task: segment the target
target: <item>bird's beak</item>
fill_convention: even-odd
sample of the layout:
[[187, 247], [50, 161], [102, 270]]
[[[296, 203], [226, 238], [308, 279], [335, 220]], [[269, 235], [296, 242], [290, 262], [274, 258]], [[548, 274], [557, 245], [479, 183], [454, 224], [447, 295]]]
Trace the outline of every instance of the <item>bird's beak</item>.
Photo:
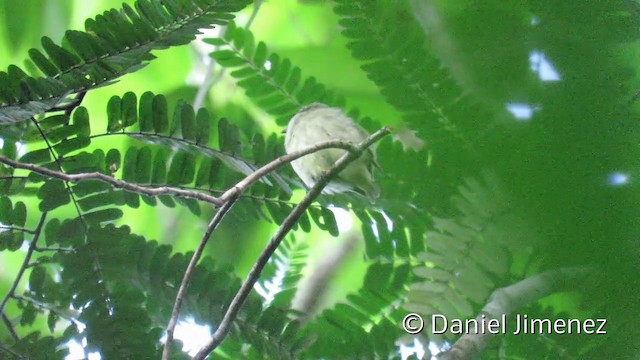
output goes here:
[[283, 129], [280, 133], [282, 134], [286, 134], [287, 128]]

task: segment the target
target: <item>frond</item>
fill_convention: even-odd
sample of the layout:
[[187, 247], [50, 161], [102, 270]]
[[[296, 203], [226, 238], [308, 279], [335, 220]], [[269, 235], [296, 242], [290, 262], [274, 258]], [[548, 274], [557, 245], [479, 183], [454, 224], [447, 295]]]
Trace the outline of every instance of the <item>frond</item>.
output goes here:
[[216, 24], [225, 24], [233, 18], [232, 12], [239, 11], [251, 2], [247, 0], [144, 0], [138, 0], [133, 7], [125, 4], [121, 10], [112, 9], [85, 22], [85, 31], [67, 31], [60, 46], [47, 37], [42, 37], [42, 46], [46, 55], [37, 49], [31, 49], [28, 55], [45, 77], [31, 77], [17, 66], [11, 65], [6, 72], [0, 72], [0, 124], [9, 124], [26, 120], [36, 114], [44, 112], [63, 102], [67, 95], [109, 84], [122, 75], [138, 70], [154, 58], [151, 51], [188, 43], [195, 38], [198, 29]]
[[285, 125], [291, 117], [304, 105], [317, 101], [334, 106], [344, 106], [344, 98], [333, 93], [313, 77], [302, 79], [302, 70], [287, 59], [282, 59], [277, 53], [269, 53], [265, 42], [259, 42], [256, 46], [253, 34], [248, 30], [238, 27], [231, 21], [227, 27], [223, 38], [204, 39], [208, 43], [219, 46], [219, 49], [211, 53], [211, 57], [219, 64], [224, 67], [233, 69], [230, 74], [237, 80], [237, 85], [246, 90], [246, 95], [265, 111], [275, 117], [278, 124]]
[[[453, 201], [461, 214], [453, 218], [434, 218], [435, 229], [426, 233], [427, 250], [418, 256], [424, 266], [414, 269], [414, 273], [420, 280], [411, 286], [405, 308], [409, 311], [425, 314], [441, 314], [450, 319], [460, 319], [473, 318], [494, 290], [508, 284], [511, 279], [514, 254], [526, 255], [521, 251], [525, 243], [531, 245], [537, 240], [531, 226], [514, 208], [515, 204], [504, 191], [499, 181], [487, 173], [482, 180], [468, 179]], [[442, 340], [436, 334], [430, 340]], [[424, 327], [430, 329], [430, 325]]]

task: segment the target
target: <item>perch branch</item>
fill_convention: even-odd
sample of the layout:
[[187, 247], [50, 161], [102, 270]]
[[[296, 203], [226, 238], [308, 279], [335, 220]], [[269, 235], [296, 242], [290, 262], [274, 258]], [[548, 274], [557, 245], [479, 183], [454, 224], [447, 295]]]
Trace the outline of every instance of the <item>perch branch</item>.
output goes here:
[[234, 186], [220, 196], [220, 200], [224, 202], [231, 198], [236, 196], [243, 192], [253, 183], [257, 181], [262, 177], [273, 171], [281, 166], [306, 155], [328, 148], [338, 148], [346, 150], [351, 153], [355, 153], [360, 151], [358, 146], [355, 146], [349, 142], [336, 140], [321, 143], [310, 147], [281, 156], [268, 163], [255, 171], [240, 181]]
[[17, 343], [20, 339], [17, 333], [16, 332], [14, 327], [11, 321], [5, 313], [2, 313], [2, 318], [3, 322], [5, 325], [13, 340]]
[[318, 196], [331, 179], [341, 171], [350, 163], [359, 157], [364, 150], [383, 137], [390, 133], [390, 129], [385, 127], [370, 136], [341, 157], [320, 179], [314, 186], [310, 188], [303, 200], [291, 211], [266, 246], [251, 269], [246, 279], [233, 299], [223, 318], [208, 344], [203, 347], [193, 358], [195, 360], [200, 360], [204, 359], [219, 346], [229, 332], [231, 325], [257, 281], [261, 273], [271, 256], [276, 250], [280, 243], [289, 232], [300, 217]]
[[[573, 267], [547, 271], [528, 278], [509, 286], [495, 290], [476, 319], [476, 323], [481, 323], [484, 314], [484, 321], [491, 319], [500, 319], [502, 315], [508, 315], [516, 309], [553, 293], [566, 289], [571, 285], [576, 286], [576, 281], [582, 279], [590, 272], [586, 269]], [[460, 337], [449, 350], [438, 355], [437, 360], [467, 360], [472, 359], [482, 352], [494, 334], [489, 332], [476, 334], [475, 329], [469, 329], [468, 333]]]
[[25, 271], [28, 267], [30, 263], [33, 254], [46, 218], [47, 212], [42, 213], [42, 214], [35, 230], [26, 255], [22, 264], [14, 281], [9, 290], [5, 296], [0, 304], [0, 314], [4, 314], [4, 310], [7, 303], [9, 299], [13, 296], [16, 289], [20, 282]]

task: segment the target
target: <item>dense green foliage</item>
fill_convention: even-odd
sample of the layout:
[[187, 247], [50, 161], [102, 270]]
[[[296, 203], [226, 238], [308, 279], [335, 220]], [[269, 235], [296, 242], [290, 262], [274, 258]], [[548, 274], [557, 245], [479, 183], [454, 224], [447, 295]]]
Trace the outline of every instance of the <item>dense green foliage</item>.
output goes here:
[[[191, 196], [140, 194], [96, 180], [70, 181], [27, 170], [31, 165], [69, 175], [96, 173], [148, 188], [166, 187], [218, 196], [261, 166], [285, 153], [280, 131], [301, 106], [317, 101], [343, 108], [370, 132], [391, 125], [395, 134], [377, 144], [382, 198], [373, 205], [356, 194], [322, 195], [304, 214], [269, 263], [223, 344], [214, 352], [217, 359], [375, 359], [400, 358], [400, 347], [417, 343], [427, 352], [448, 349], [460, 336], [432, 334], [428, 327], [419, 335], [407, 335], [399, 324], [408, 312], [465, 319], [477, 316], [496, 290], [541, 273], [571, 266], [590, 270], [589, 286], [571, 287], [513, 311], [534, 318], [607, 318], [607, 335], [498, 335], [480, 355], [481, 359], [623, 359], [636, 357], [640, 345], [638, 259], [640, 194], [637, 190], [638, 146], [636, 55], [640, 8], [635, 1], [555, 2], [376, 0], [293, 1], [201, 0], [136, 0], [84, 21], [84, 31], [67, 30], [58, 42], [52, 34], [30, 34], [24, 23], [40, 28], [43, 19], [32, 19], [9, 0], [0, 1], [6, 57], [0, 76], [0, 156], [26, 165], [22, 170], [0, 164], [0, 304], [0, 358], [63, 359], [70, 343], [83, 344], [85, 353], [99, 353], [103, 359], [156, 359], [162, 354], [162, 340], [183, 274], [206, 225], [217, 209]], [[280, 168], [249, 187], [213, 236], [206, 257], [197, 266], [181, 310], [181, 319], [217, 327], [259, 250], [294, 207], [304, 188], [289, 167]], [[217, 76], [207, 98], [200, 109], [190, 105], [198, 89], [184, 84], [185, 69], [201, 67], [183, 49], [193, 43], [214, 45], [207, 52]], [[178, 340], [172, 346], [172, 359], [188, 358]], [[300, 294], [310, 290], [317, 303], [300, 306]], [[224, 29], [194, 41], [200, 29], [215, 27]], [[43, 35], [40, 50], [29, 41]], [[356, 229], [339, 226], [354, 221]], [[63, 20], [58, 28], [75, 26]]]

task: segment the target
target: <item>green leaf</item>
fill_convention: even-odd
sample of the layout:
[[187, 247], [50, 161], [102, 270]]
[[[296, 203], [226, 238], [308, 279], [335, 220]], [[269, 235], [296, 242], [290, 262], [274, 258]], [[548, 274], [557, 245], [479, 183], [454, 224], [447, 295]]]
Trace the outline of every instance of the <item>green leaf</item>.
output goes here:
[[223, 118], [218, 122], [219, 138], [219, 142], [220, 150], [232, 154], [241, 154], [241, 147], [240, 132], [238, 127], [234, 125], [229, 123], [227, 119]]
[[9, 239], [9, 243], [7, 245], [7, 249], [10, 251], [15, 251], [19, 250], [24, 242], [24, 234], [25, 233], [17, 231], [19, 232], [13, 232], [13, 236]]
[[81, 59], [76, 56], [68, 51], [57, 45], [48, 37], [44, 36], [42, 39], [42, 45], [45, 51], [48, 55], [51, 60], [60, 70], [65, 71], [81, 63]]
[[13, 207], [12, 202], [9, 197], [4, 196], [0, 196], [0, 223], [7, 224], [11, 224], [11, 219], [13, 211]]
[[234, 67], [239, 66], [245, 64], [245, 60], [237, 56], [233, 51], [229, 50], [219, 50], [211, 53], [210, 56], [219, 64], [224, 67]]
[[151, 179], [152, 161], [152, 152], [150, 148], [145, 146], [141, 148], [138, 152], [137, 156], [136, 169], [136, 183], [143, 184], [149, 184]]
[[108, 169], [110, 173], [114, 173], [119, 170], [119, 169], [121, 165], [121, 155], [118, 149], [110, 149], [107, 153], [105, 158], [105, 162]]
[[124, 127], [124, 121], [122, 116], [121, 99], [119, 96], [112, 96], [107, 105], [107, 117], [108, 123], [107, 128], [107, 132], [116, 132], [122, 130]]
[[135, 182], [137, 170], [136, 166], [137, 162], [138, 149], [134, 147], [130, 147], [125, 154], [124, 158], [123, 167], [122, 180], [128, 182]]
[[81, 219], [77, 218], [73, 219], [67, 219], [63, 221], [60, 227], [59, 234], [64, 234], [63, 236], [59, 236], [58, 241], [61, 246], [67, 246], [71, 245], [78, 246], [84, 242], [85, 236], [85, 228], [83, 223]]
[[68, 124], [69, 120], [69, 115], [59, 114], [55, 115], [49, 116], [42, 120], [38, 122], [39, 126], [44, 130], [48, 130], [52, 128], [67, 124]]
[[55, 312], [51, 311], [50, 311], [47, 317], [47, 326], [51, 333], [53, 333], [55, 329], [55, 326], [59, 318], [57, 314]]
[[76, 133], [78, 137], [89, 137], [91, 134], [88, 110], [82, 106], [77, 108], [76, 108], [73, 114], [73, 123], [76, 128]]
[[46, 276], [46, 270], [41, 266], [37, 266], [32, 268], [29, 278], [29, 290], [37, 294], [42, 294], [44, 289], [44, 284]]
[[46, 133], [47, 138], [49, 139], [50, 143], [58, 143], [78, 133], [78, 128], [74, 125], [64, 125], [66, 126], [59, 127], [52, 129]]
[[138, 109], [137, 111], [137, 98], [134, 92], [126, 92], [122, 98], [121, 105], [122, 117], [124, 125], [123, 128], [129, 127], [137, 122]]
[[69, 153], [86, 147], [90, 145], [92, 139], [85, 137], [78, 137], [66, 140], [65, 140], [52, 147], [59, 156], [65, 155]]
[[153, 128], [156, 133], [161, 133], [165, 132], [168, 128], [168, 124], [169, 120], [168, 115], [168, 105], [166, 99], [163, 95], [157, 95], [153, 100], [152, 106], [153, 112]]
[[38, 49], [33, 48], [28, 51], [30, 57], [33, 61], [43, 73], [47, 76], [52, 77], [58, 74], [58, 70], [54, 64], [43, 54]]
[[58, 218], [54, 218], [47, 222], [44, 229], [45, 240], [46, 246], [50, 246], [56, 243], [58, 239], [61, 223]]
[[196, 162], [194, 157], [186, 153], [179, 152], [174, 155], [171, 163], [167, 179], [167, 184], [172, 186], [183, 185], [188, 184], [192, 182], [195, 175]]
[[[10, 231], [0, 231], [0, 251], [5, 251], [3, 250], [8, 249], [12, 242], [14, 237], [14, 232]], [[14, 251], [16, 250], [11, 250]]]
[[23, 326], [28, 326], [33, 325], [34, 321], [35, 323], [36, 316], [38, 312], [36, 308], [33, 304], [29, 302], [22, 311], [21, 317], [20, 320], [20, 325]]
[[109, 191], [90, 195], [78, 200], [78, 204], [80, 208], [84, 211], [92, 210], [98, 207], [108, 206], [116, 203], [117, 202], [115, 197], [117, 193], [113, 191]]
[[113, 208], [108, 209], [104, 209], [84, 214], [84, 218], [87, 223], [92, 224], [97, 224], [105, 222], [114, 221], [121, 218], [124, 214], [122, 210]]
[[196, 140], [196, 144], [208, 145], [210, 137], [210, 126], [211, 118], [209, 112], [204, 108], [200, 108], [197, 113], [196, 120], [197, 127]]
[[154, 156], [151, 183], [155, 185], [164, 184], [167, 174], [167, 170], [166, 168], [168, 160], [168, 156], [166, 150], [162, 149], [158, 150]]
[[23, 163], [40, 164], [47, 163], [52, 160], [50, 150], [47, 148], [31, 151], [22, 156], [19, 161]]
[[185, 106], [188, 106], [184, 100], [180, 99], [176, 104], [176, 107], [174, 108], [173, 117], [173, 121], [170, 128], [169, 135], [173, 137], [181, 126], [182, 115], [182, 111]]
[[148, 91], [144, 92], [140, 98], [139, 105], [139, 115], [138, 113], [140, 130], [142, 132], [151, 132], [153, 129], [154, 114], [153, 111], [154, 93]]
[[58, 180], [47, 180], [40, 188], [37, 193], [38, 197], [42, 200], [39, 206], [40, 211], [50, 211], [61, 206], [69, 203], [70, 199], [69, 194], [63, 182]]
[[72, 30], [66, 30], [64, 40], [68, 41], [75, 52], [85, 61], [93, 61], [99, 57], [107, 54], [105, 49], [101, 47], [97, 41], [91, 35], [84, 32]]
[[19, 227], [24, 227], [26, 223], [27, 215], [27, 210], [26, 205], [21, 201], [19, 201], [15, 203], [10, 223]]
[[206, 158], [202, 158], [200, 162], [200, 165], [196, 174], [195, 187], [200, 188], [205, 187], [208, 183], [211, 164], [210, 160]]
[[185, 104], [181, 109], [180, 120], [182, 136], [185, 140], [191, 141], [195, 141], [197, 134], [195, 114], [193, 108], [190, 106]]

